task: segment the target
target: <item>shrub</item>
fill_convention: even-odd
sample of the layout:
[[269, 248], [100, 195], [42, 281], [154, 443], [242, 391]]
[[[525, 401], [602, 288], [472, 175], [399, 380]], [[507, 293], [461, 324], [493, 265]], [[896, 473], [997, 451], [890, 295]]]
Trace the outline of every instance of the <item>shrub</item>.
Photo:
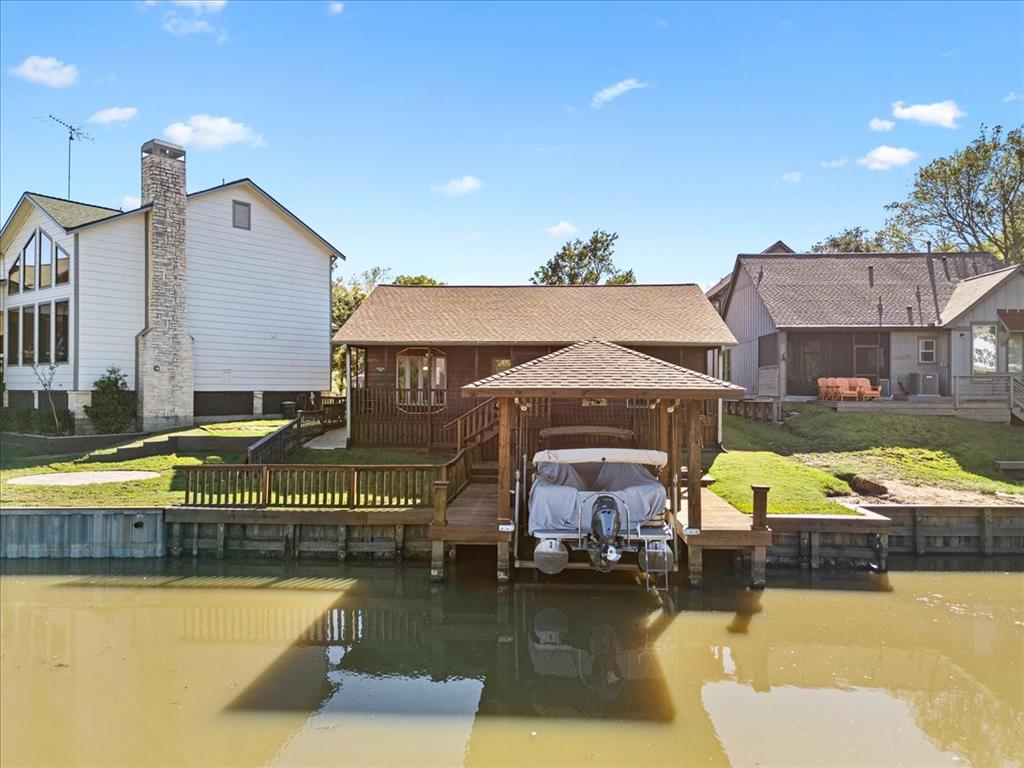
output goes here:
[[123, 432], [133, 423], [136, 416], [136, 393], [128, 389], [126, 378], [118, 367], [112, 366], [93, 384], [92, 405], [85, 407], [86, 414], [97, 433], [104, 434]]
[[53, 415], [48, 408], [32, 409], [9, 407], [2, 409], [0, 416], [0, 427], [4, 431], [15, 432], [25, 434], [44, 434], [48, 435], [59, 434], [65, 435], [74, 433], [74, 417], [68, 409], [58, 409], [59, 432], [55, 430]]

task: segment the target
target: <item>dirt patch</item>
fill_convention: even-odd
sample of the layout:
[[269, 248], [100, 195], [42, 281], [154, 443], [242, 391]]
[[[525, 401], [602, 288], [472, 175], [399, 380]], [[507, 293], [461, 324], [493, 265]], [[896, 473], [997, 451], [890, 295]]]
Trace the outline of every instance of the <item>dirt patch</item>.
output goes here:
[[991, 494], [931, 486], [915, 485], [887, 477], [885, 481], [886, 493], [879, 495], [857, 495], [835, 500], [856, 504], [873, 504], [881, 502], [904, 504], [937, 505], [976, 505], [980, 506], [1019, 505], [1024, 504], [1024, 494], [997, 493]]

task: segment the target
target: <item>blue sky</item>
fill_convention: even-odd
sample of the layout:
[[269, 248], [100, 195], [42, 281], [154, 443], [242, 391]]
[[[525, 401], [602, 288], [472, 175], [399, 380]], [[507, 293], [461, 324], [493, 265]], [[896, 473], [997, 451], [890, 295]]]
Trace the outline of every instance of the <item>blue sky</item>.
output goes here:
[[5, 217], [23, 190], [65, 195], [66, 143], [60, 130], [36, 118], [50, 113], [85, 126], [95, 139], [75, 146], [72, 198], [116, 207], [138, 193], [138, 149], [147, 138], [162, 137], [186, 143], [191, 191], [248, 175], [349, 256], [344, 274], [382, 264], [399, 273], [426, 273], [451, 283], [523, 283], [574, 229], [585, 235], [597, 227], [620, 233], [616, 261], [644, 282], [713, 282], [730, 268], [736, 252], [758, 251], [780, 238], [800, 249], [845, 226], [881, 224], [884, 204], [904, 196], [916, 166], [968, 144], [982, 124], [1012, 126], [1024, 123], [1024, 3], [708, 4], [256, 3], [216, 2], [0, 3], [0, 206]]

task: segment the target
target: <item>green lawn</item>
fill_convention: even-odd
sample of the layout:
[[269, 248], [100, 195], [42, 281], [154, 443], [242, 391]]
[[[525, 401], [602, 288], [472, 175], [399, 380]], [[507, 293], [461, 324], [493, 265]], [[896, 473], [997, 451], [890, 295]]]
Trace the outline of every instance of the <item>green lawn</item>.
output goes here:
[[[207, 455], [167, 454], [120, 462], [89, 461], [86, 454], [38, 456], [23, 449], [0, 445], [0, 505], [11, 507], [42, 506], [84, 507], [97, 506], [168, 506], [183, 501], [183, 479], [180, 472], [175, 472], [173, 467], [208, 463], [236, 463], [242, 460], [241, 454]], [[160, 472], [160, 476], [149, 480], [64, 487], [11, 485], [6, 481], [18, 476], [59, 472], [78, 472], [93, 470], [139, 470]]]
[[713, 489], [740, 509], [750, 510], [750, 483], [770, 484], [769, 505], [771, 513], [838, 512], [844, 509], [828, 497], [851, 492], [846, 482], [857, 474], [877, 482], [948, 491], [953, 499], [957, 493], [984, 494], [1014, 494], [1024, 496], [1024, 483], [1011, 481], [995, 473], [993, 462], [998, 459], [1024, 459], [1024, 429], [1015, 426], [966, 421], [957, 418], [878, 413], [840, 414], [818, 405], [792, 405], [783, 426], [761, 424], [726, 415], [724, 443], [729, 452], [716, 458], [710, 471], [718, 480]]

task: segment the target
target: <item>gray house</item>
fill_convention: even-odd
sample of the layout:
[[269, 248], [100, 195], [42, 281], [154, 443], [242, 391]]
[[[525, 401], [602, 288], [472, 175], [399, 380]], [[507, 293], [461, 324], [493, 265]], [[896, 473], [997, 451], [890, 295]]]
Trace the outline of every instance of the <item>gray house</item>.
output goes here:
[[862, 377], [881, 387], [883, 400], [959, 404], [960, 400], [983, 400], [993, 407], [1000, 400], [1008, 421], [1012, 381], [1024, 375], [1024, 266], [1008, 267], [987, 253], [800, 254], [766, 253], [738, 255], [720, 310], [739, 345], [725, 353], [723, 377], [746, 388], [749, 397], [776, 400], [817, 398], [819, 377]]

